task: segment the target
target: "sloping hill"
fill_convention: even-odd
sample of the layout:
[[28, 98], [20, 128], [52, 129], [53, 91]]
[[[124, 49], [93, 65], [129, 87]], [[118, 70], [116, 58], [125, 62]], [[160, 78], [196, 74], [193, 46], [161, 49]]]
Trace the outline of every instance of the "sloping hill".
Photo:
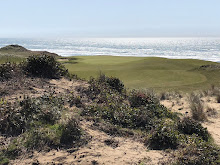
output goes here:
[[52, 53], [45, 51], [32, 51], [25, 48], [19, 45], [9, 45], [1, 48], [0, 49], [0, 56], [12, 56], [23, 57], [27, 57], [31, 55], [50, 55], [56, 57], [60, 56], [54, 53]]

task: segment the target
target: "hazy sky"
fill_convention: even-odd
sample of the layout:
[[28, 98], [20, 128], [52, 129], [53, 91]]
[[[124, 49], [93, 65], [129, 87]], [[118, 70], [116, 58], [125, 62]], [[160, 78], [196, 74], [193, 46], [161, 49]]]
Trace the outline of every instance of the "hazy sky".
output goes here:
[[0, 0], [0, 37], [83, 37], [172, 37], [211, 36], [216, 36], [220, 37], [220, 0]]

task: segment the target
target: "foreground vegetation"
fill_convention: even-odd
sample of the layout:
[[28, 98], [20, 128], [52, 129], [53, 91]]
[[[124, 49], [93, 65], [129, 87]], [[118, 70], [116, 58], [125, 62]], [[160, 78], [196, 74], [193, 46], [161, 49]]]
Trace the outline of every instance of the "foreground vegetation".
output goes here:
[[[184, 117], [176, 113], [172, 112], [161, 104], [153, 92], [148, 90], [126, 90], [124, 83], [118, 78], [102, 74], [97, 78], [90, 78], [87, 87], [78, 87], [76, 96], [73, 91], [57, 94], [53, 91], [49, 91], [45, 94], [37, 97], [33, 97], [25, 96], [21, 99], [16, 98], [13, 102], [5, 99], [5, 92], [1, 91], [0, 108], [0, 133], [6, 143], [0, 149], [0, 164], [8, 164], [10, 160], [18, 158], [25, 153], [30, 153], [34, 151], [42, 151], [61, 148], [65, 149], [70, 148], [76, 148], [86, 144], [90, 139], [80, 125], [80, 120], [90, 120], [100, 130], [115, 136], [138, 136], [144, 144], [153, 150], [172, 150], [173, 152], [171, 159], [167, 164], [219, 164], [219, 147], [214, 144], [212, 139], [206, 128], [202, 126], [198, 119], [200, 111], [196, 109], [198, 105], [192, 105], [194, 118]], [[30, 77], [33, 79], [38, 77], [42, 80], [54, 78], [58, 79], [62, 77], [71, 78], [73, 77], [54, 57], [42, 55], [43, 56], [31, 56], [19, 64], [12, 63], [8, 63], [0, 65], [0, 82], [6, 83], [14, 79], [15, 75], [22, 75], [24, 79]], [[77, 107], [74, 111], [69, 110], [74, 106]], [[195, 102], [196, 97], [192, 95], [192, 99]]]

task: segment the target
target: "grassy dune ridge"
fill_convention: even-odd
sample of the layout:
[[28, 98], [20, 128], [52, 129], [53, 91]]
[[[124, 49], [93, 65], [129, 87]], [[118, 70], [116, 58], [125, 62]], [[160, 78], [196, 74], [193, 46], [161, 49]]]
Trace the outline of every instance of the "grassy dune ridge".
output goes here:
[[101, 72], [109, 76], [113, 76], [118, 77], [124, 82], [127, 87], [132, 88], [153, 88], [158, 91], [169, 90], [177, 90], [188, 91], [200, 89], [204, 89], [208, 88], [213, 84], [219, 86], [220, 84], [220, 69], [211, 70], [203, 70], [198, 68], [203, 65], [218, 65], [218, 63], [206, 61], [190, 59], [170, 59], [155, 57], [129, 57], [107, 56], [77, 56], [73, 57], [70, 57], [65, 60], [62, 60], [62, 62], [70, 72], [76, 74], [81, 78], [89, 79], [92, 76], [97, 77]]
[[[62, 164], [88, 164], [89, 161], [93, 164], [125, 164], [125, 162], [140, 164], [152, 162], [152, 164], [219, 164], [220, 160], [219, 147], [214, 142], [220, 138], [214, 138], [202, 124], [201, 121], [206, 121], [209, 113], [205, 111], [201, 100], [201, 96], [215, 96], [215, 103], [218, 102], [219, 88], [213, 86], [211, 91], [204, 92], [199, 95], [191, 95], [189, 102], [194, 104], [190, 105], [192, 116], [179, 112], [172, 111], [165, 106], [167, 98], [171, 98], [172, 93], [165, 93], [163, 98], [150, 90], [128, 90], [121, 80], [116, 77], [111, 77], [101, 74], [97, 79], [92, 78], [88, 81], [84, 81], [67, 72], [64, 66], [56, 61], [58, 60], [67, 65], [79, 67], [83, 72], [88, 74], [87, 70], [96, 72], [95, 68], [100, 66], [102, 70], [123, 74], [125, 67], [128, 78], [148, 74], [148, 78], [156, 83], [156, 77], [159, 82], [166, 83], [172, 87], [168, 82], [176, 81], [179, 75], [179, 81], [183, 84], [196, 79], [195, 83], [210, 81], [204, 73], [219, 73], [220, 65], [196, 60], [187, 60], [171, 60], [160, 58], [134, 58], [110, 57], [73, 57], [67, 58], [61, 57], [57, 59], [50, 56], [29, 56], [26, 61], [16, 65], [9, 62], [0, 66], [0, 91], [0, 135], [0, 164], [37, 164], [56, 161]], [[178, 111], [183, 110], [184, 102], [180, 102], [183, 96], [174, 94], [172, 98], [179, 99], [172, 103], [172, 108], [177, 104], [181, 106]], [[55, 157], [42, 160], [40, 154], [51, 154]], [[212, 115], [218, 115], [217, 110], [211, 108]], [[157, 153], [156, 157], [150, 153]], [[160, 104], [162, 99], [165, 104]], [[159, 161], [157, 156], [162, 157]], [[214, 77], [217, 83], [218, 78]], [[165, 90], [165, 85], [161, 87]], [[118, 155], [123, 155], [119, 159]], [[129, 157], [126, 161], [125, 156]]]

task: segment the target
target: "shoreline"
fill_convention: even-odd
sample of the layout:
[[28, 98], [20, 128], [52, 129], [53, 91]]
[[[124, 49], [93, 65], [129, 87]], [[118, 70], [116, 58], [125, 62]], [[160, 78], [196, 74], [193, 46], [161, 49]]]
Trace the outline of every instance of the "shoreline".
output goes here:
[[203, 38], [197, 38], [193, 37], [187, 38], [169, 38], [164, 38], [71, 38], [41, 39], [37, 38], [27, 39], [23, 38], [11, 39], [0, 39], [0, 47], [12, 44], [16, 44], [21, 45], [31, 50], [42, 50], [52, 52], [60, 55], [65, 57], [70, 56], [86, 56], [101, 55], [120, 56], [124, 56], [151, 57], [160, 57], [174, 59], [196, 59], [203, 60], [207, 61], [220, 62], [220, 38], [211, 38], [207, 37]]

